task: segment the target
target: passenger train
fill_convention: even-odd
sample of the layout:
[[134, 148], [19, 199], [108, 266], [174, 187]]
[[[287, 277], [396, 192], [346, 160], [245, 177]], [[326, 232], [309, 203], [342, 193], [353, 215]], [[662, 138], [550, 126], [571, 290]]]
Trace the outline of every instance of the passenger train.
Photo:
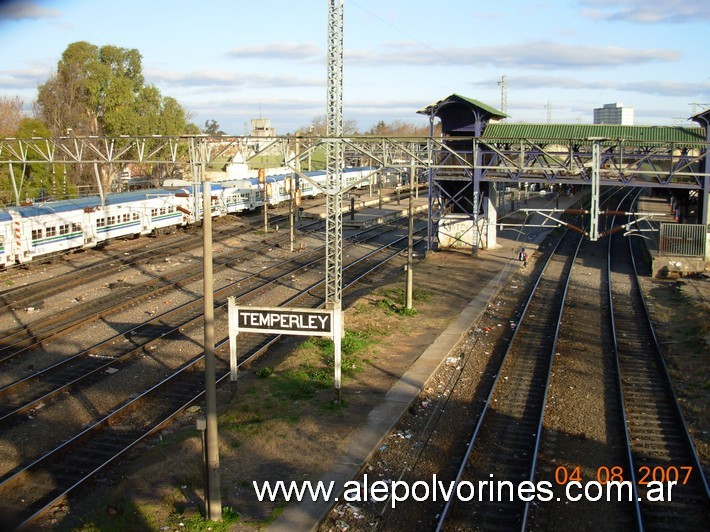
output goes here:
[[[95, 196], [9, 207], [0, 209], [0, 268], [28, 263], [39, 258], [81, 248], [90, 248], [114, 238], [164, 233], [178, 227], [189, 226], [202, 218], [201, 186], [196, 186], [186, 181], [166, 180], [161, 188], [145, 189], [106, 195], [103, 204], [99, 196]], [[273, 206], [291, 200], [291, 189], [295, 190], [292, 174], [267, 176], [265, 185], [259, 183], [257, 178], [228, 180], [211, 183], [211, 216], [216, 217], [254, 210], [264, 205], [264, 191], [268, 205]], [[300, 179], [298, 196], [305, 198], [319, 195], [326, 178], [325, 171], [304, 172], [308, 179]], [[374, 167], [344, 168], [343, 179], [346, 187], [362, 187], [368, 184], [369, 178], [377, 171]]]

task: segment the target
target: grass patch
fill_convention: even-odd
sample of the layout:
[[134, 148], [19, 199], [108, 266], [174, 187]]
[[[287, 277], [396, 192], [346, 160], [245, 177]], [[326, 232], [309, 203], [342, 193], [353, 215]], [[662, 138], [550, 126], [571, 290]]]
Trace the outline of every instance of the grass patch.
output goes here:
[[184, 530], [190, 532], [200, 532], [204, 531], [217, 532], [226, 532], [230, 530], [231, 526], [239, 521], [240, 517], [239, 513], [234, 509], [230, 507], [222, 507], [222, 521], [218, 522], [205, 519], [201, 514], [194, 515], [186, 519], [180, 515], [174, 514], [171, 516], [169, 526], [176, 530]]
[[[409, 316], [413, 316], [417, 314], [416, 309], [412, 308], [410, 309], [406, 308], [406, 293], [404, 289], [400, 288], [390, 288], [379, 291], [379, 295], [383, 298], [377, 302], [376, 306], [390, 315]], [[432, 295], [428, 291], [414, 288], [412, 294], [412, 303], [420, 303], [428, 301]]]
[[[261, 368], [255, 373], [258, 377], [265, 379], [268, 385], [264, 391], [278, 399], [292, 401], [312, 399], [318, 391], [333, 386], [334, 366], [334, 343], [329, 339], [314, 337], [303, 342], [299, 348], [299, 357], [308, 360], [295, 367], [278, 372], [268, 367]], [[343, 377], [352, 377], [364, 370], [364, 361], [362, 355], [375, 341], [374, 332], [364, 331], [346, 331], [341, 341], [341, 369]]]
[[303, 364], [302, 366], [293, 370], [289, 370], [274, 377], [272, 385], [272, 393], [277, 397], [294, 401], [308, 399], [312, 398], [318, 390], [331, 386], [332, 380], [326, 368], [319, 367], [315, 367], [309, 364]]

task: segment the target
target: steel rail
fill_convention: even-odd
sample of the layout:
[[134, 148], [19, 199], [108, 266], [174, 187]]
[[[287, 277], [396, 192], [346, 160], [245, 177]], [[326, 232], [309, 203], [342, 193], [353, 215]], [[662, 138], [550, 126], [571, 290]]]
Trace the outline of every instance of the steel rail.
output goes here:
[[[485, 402], [484, 408], [480, 415], [455, 478], [455, 485], [459, 485], [465, 473], [480, 437], [486, 432], [484, 425], [492, 415], [493, 403], [497, 393], [501, 387], [501, 383], [507, 379], [506, 371], [517, 357], [524, 357], [525, 346], [524, 341], [525, 331], [530, 327], [532, 307], [540, 298], [544, 276], [562, 248], [565, 239], [576, 239], [576, 250], [572, 256], [563, 262], [563, 271], [568, 273], [556, 282], [556, 290], [561, 290], [565, 294], [569, 280], [569, 273], [582, 240], [580, 236], [569, 231], [565, 231], [564, 235], [558, 241], [550, 254], [535, 283], [530, 296], [522, 312], [512, 338], [500, 365]], [[540, 370], [544, 372], [544, 385], [538, 382], [542, 389], [542, 399], [546, 398], [549, 379], [557, 336], [556, 330], [552, 341], [547, 343], [544, 348], [547, 367]], [[436, 531], [443, 530], [455, 502], [452, 496], [447, 501], [437, 521]], [[540, 426], [544, 412], [545, 403], [538, 398], [535, 416], [536, 427]], [[562, 300], [555, 312], [555, 321], [559, 323], [563, 309]], [[538, 449], [541, 432], [538, 428], [531, 448]], [[534, 473], [532, 464], [524, 466], [526, 471], [520, 473], [530, 478]], [[518, 508], [519, 515], [518, 522], [522, 521], [525, 510], [524, 505], [522, 509]], [[540, 324], [534, 324], [535, 328]], [[531, 446], [529, 441], [526, 445]]]
[[[710, 517], [710, 494], [702, 466], [680, 410], [660, 346], [640, 286], [639, 273], [630, 240], [626, 249], [612, 248], [618, 236], [610, 238], [608, 271], [609, 279], [610, 323], [613, 333], [618, 391], [621, 401], [626, 450], [630, 467], [622, 480], [630, 478], [635, 519], [639, 530], [667, 527], [688, 529], [704, 529]], [[671, 471], [683, 471], [683, 467], [692, 467], [688, 485], [680, 478], [681, 483], [674, 489], [672, 501], [648, 502], [647, 477], [656, 480], [657, 468], [670, 476]], [[614, 279], [618, 282], [625, 279], [630, 283], [630, 290], [616, 293]], [[620, 263], [612, 269], [612, 257]], [[644, 476], [642, 467], [648, 470]]]
[[[5, 422], [10, 419], [34, 409], [39, 404], [67, 391], [78, 384], [111, 368], [124, 363], [139, 355], [163, 338], [192, 326], [199, 325], [202, 297], [181, 305], [129, 330], [101, 342], [73, 356], [60, 361], [31, 375], [0, 388], [0, 397], [6, 397], [0, 409], [0, 422]], [[214, 292], [217, 297], [226, 297], [225, 294], [232, 294], [235, 287], [240, 287], [241, 298], [246, 298], [263, 290], [267, 283], [273, 283], [288, 276], [301, 269], [307, 269], [322, 261], [322, 246], [299, 255], [297, 259], [301, 261], [312, 254], [317, 256], [294, 268], [289, 267], [297, 258], [291, 258], [277, 263], [255, 274], [250, 274], [231, 283]], [[96, 356], [103, 350], [111, 348], [122, 339], [131, 339], [135, 347], [126, 353], [119, 355]], [[374, 226], [352, 235], [353, 246], [361, 243], [357, 239], [371, 233], [365, 240], [376, 237], [389, 230]], [[162, 332], [158, 337], [147, 338], [145, 342], [138, 344], [132, 339], [140, 334], [141, 330], [149, 328], [155, 323]], [[182, 321], [173, 327], [166, 328], [163, 324], [169, 316], [183, 316], [187, 311], [197, 315], [186, 321]], [[266, 272], [277, 271], [288, 266], [284, 272], [278, 273], [270, 280], [265, 278]], [[247, 288], [243, 286], [245, 282], [260, 283], [254, 288]], [[22, 394], [31, 386], [30, 394]]]
[[[195, 272], [194, 267], [187, 266], [178, 270], [147, 281], [89, 302], [80, 307], [56, 314], [10, 332], [0, 339], [4, 343], [0, 346], [0, 364], [6, 363], [25, 351], [49, 341], [53, 341], [62, 335], [66, 334], [90, 322], [102, 319], [142, 300], [148, 299], [167, 290], [184, 286], [201, 278], [201, 271]], [[259, 249], [251, 249], [215, 258], [215, 270], [219, 271], [259, 253]], [[260, 249], [269, 248], [288, 239], [287, 235], [273, 240], [254, 245]], [[84, 277], [83, 270], [75, 273], [77, 282], [81, 283]], [[60, 289], [63, 283], [57, 282]], [[102, 310], [96, 311], [97, 306]], [[102, 275], [106, 274], [105, 269]]]
[[[89, 438], [93, 430], [121, 427], [117, 418], [135, 409], [150, 396], [158, 393], [168, 387], [181, 391], [183, 387], [175, 385], [179, 380], [191, 377], [198, 388], [204, 388], [203, 375], [195, 369], [205, 356], [200, 354], [166, 379], [112, 412], [73, 438], [33, 462], [28, 467], [38, 468], [57, 460], [58, 456], [77, 449], [81, 470], [73, 478], [67, 464], [63, 466], [59, 463], [53, 485], [66, 480], [67, 486], [56, 489], [40, 501], [29, 504], [29, 511], [16, 511], [13, 523], [19, 529], [27, 529], [51, 508], [65, 500], [79, 487], [103, 470], [136, 445], [158, 431], [186, 408], [202, 397], [204, 389], [190, 394], [180, 393], [179, 406], [171, 411], [158, 416], [159, 420], [137, 434], [121, 434], [111, 431], [103, 438], [100, 445], [95, 444], [90, 448], [103, 456], [99, 464], [91, 461], [92, 451], [88, 451], [89, 457], [83, 456], [81, 444]], [[8, 493], [9, 488], [16, 487], [16, 482], [28, 475], [30, 471], [26, 468], [0, 483], [0, 492], [16, 498], [23, 496], [13, 489]], [[253, 352], [263, 353], [278, 337], [274, 336], [265, 338]], [[374, 271], [401, 253], [398, 248], [369, 269]], [[229, 377], [230, 373], [225, 363], [223, 373], [218, 379], [220, 383]], [[240, 360], [240, 366], [249, 363], [255, 355], [253, 354]], [[227, 344], [227, 340], [218, 343], [217, 348], [223, 351]], [[309, 293], [314, 289], [313, 284], [302, 292]], [[355, 278], [360, 280], [364, 274], [361, 270]], [[155, 401], [160, 404], [165, 403], [166, 399], [162, 398]], [[34, 483], [30, 488], [30, 492], [39, 487]], [[368, 255], [373, 256], [379, 250], [375, 250]], [[353, 265], [348, 265], [343, 271], [349, 270]], [[349, 287], [356, 281], [352, 280], [348, 283]], [[365, 259], [359, 259], [357, 263]], [[384, 247], [389, 248], [392, 244]]]

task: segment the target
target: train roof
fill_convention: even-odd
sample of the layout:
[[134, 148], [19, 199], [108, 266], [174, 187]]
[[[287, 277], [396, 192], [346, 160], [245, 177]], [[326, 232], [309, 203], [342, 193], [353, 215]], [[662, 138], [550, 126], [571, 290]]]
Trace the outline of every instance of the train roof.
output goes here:
[[12, 218], [8, 211], [4, 209], [0, 210], [0, 222], [3, 222], [12, 220]]
[[[0, 212], [14, 211], [23, 217], [29, 217], [80, 210], [95, 208], [101, 206], [101, 200], [99, 196], [87, 196], [71, 199], [37, 203], [30, 205], [7, 207]], [[104, 205], [119, 205], [144, 200], [148, 198], [160, 196], [175, 196], [177, 190], [159, 189], [144, 189], [132, 191], [112, 194], [108, 194], [105, 199]]]

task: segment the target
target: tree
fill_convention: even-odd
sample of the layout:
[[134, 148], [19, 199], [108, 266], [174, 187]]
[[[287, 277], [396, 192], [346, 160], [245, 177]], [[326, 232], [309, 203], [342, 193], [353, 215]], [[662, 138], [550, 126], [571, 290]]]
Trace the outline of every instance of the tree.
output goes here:
[[427, 125], [419, 126], [399, 120], [396, 120], [388, 124], [381, 120], [370, 129], [366, 134], [374, 136], [399, 136], [403, 137], [410, 136], [428, 136], [429, 132], [429, 129]]
[[99, 47], [86, 42], [76, 42], [68, 46], [57, 66], [57, 72], [38, 88], [38, 113], [55, 135], [66, 135], [69, 129], [76, 135], [105, 135], [110, 136], [129, 135], [184, 134], [189, 125], [187, 112], [173, 98], [163, 98], [158, 89], [152, 85], [146, 85], [142, 71], [142, 58], [138, 50], [122, 48], [110, 45]]
[[[57, 72], [38, 88], [37, 112], [55, 136], [78, 135], [101, 135], [117, 137], [121, 135], [177, 135], [199, 132], [199, 128], [189, 123], [188, 112], [173, 98], [163, 97], [154, 85], [146, 85], [142, 71], [142, 57], [136, 49], [129, 49], [108, 45], [99, 47], [86, 42], [75, 42], [67, 47], [57, 65]], [[99, 167], [103, 189], [109, 190], [112, 178], [119, 168]], [[93, 180], [93, 169], [82, 169], [84, 179]]]
[[226, 133], [221, 130], [219, 124], [214, 120], [213, 119], [205, 121], [205, 127], [203, 133], [210, 135], [226, 135]]
[[0, 97], [0, 137], [9, 137], [14, 135], [21, 118], [21, 113], [23, 105], [23, 101], [17, 96], [12, 98], [4, 96]]
[[[314, 118], [309, 126], [300, 128], [295, 134], [299, 136], [317, 136], [322, 137], [326, 136], [327, 128], [327, 115], [321, 115]], [[358, 130], [357, 121], [351, 119], [343, 121], [343, 135], [358, 135]]]
[[[56, 192], [56, 183], [53, 165], [41, 164], [27, 164], [17, 163], [12, 165], [12, 172], [3, 173], [3, 178], [0, 182], [0, 193], [5, 203], [19, 203], [25, 200], [32, 200], [45, 197]], [[17, 124], [16, 128], [11, 135], [18, 138], [49, 138], [51, 134], [42, 121], [35, 118], [21, 118]], [[25, 154], [30, 158], [41, 159], [40, 155], [31, 146]]]

